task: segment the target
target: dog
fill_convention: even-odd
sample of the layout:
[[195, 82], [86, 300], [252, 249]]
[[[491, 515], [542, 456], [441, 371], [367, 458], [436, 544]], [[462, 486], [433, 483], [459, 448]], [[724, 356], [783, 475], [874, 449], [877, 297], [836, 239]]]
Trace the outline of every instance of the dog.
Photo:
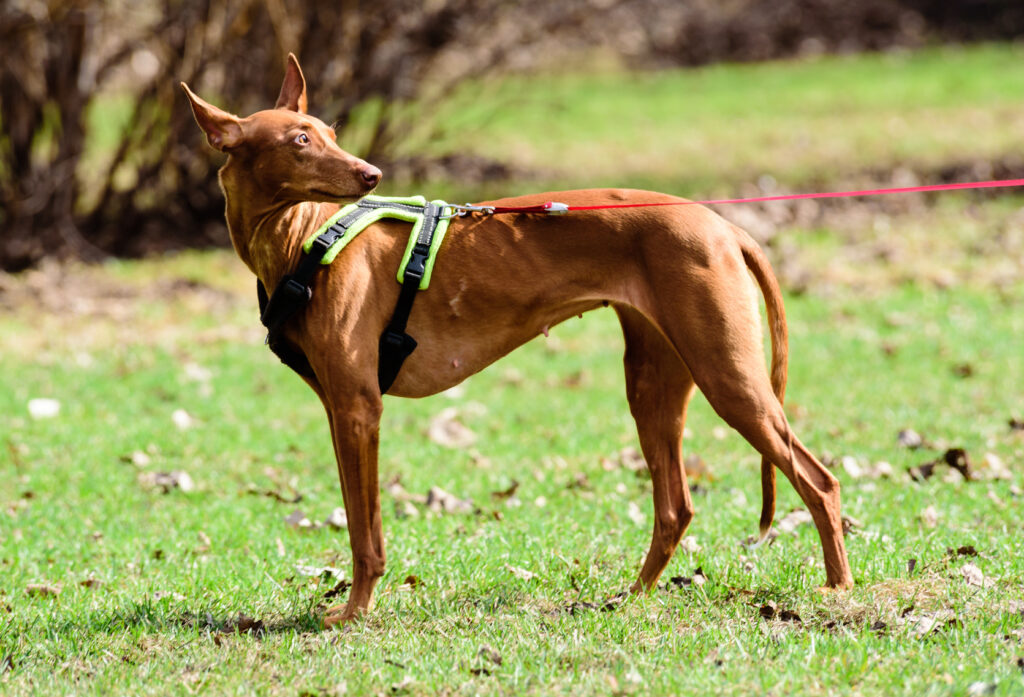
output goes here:
[[[652, 480], [655, 515], [651, 544], [631, 593], [649, 592], [656, 584], [694, 515], [681, 453], [687, 404], [698, 387], [717, 413], [763, 456], [761, 540], [771, 528], [775, 501], [774, 465], [789, 479], [813, 517], [823, 548], [827, 589], [845, 589], [853, 584], [843, 538], [839, 482], [793, 434], [783, 410], [788, 347], [782, 295], [765, 255], [748, 234], [699, 204], [612, 209], [555, 214], [468, 215], [451, 219], [428, 290], [420, 293], [407, 325], [418, 343], [387, 393], [401, 397], [425, 397], [450, 388], [556, 324], [584, 312], [611, 305], [625, 334], [626, 393]], [[379, 221], [367, 229], [314, 278], [310, 303], [283, 329], [286, 343], [307, 360], [312, 371], [304, 378], [323, 403], [330, 427], [349, 527], [353, 572], [348, 602], [328, 609], [323, 620], [327, 627], [348, 623], [372, 607], [374, 587], [386, 568], [378, 476], [378, 451], [382, 396], [378, 380], [378, 342], [402, 287], [394, 280], [409, 229], [405, 222]], [[218, 175], [225, 198], [227, 223], [235, 252], [268, 289], [296, 267], [303, 242], [332, 214], [376, 189], [382, 171], [338, 147], [334, 130], [308, 113], [306, 82], [297, 59], [290, 53], [276, 107], [241, 118], [206, 102], [181, 83], [208, 144], [228, 156]], [[598, 189], [537, 194], [491, 202], [484, 205], [533, 206], [555, 199], [576, 207], [637, 202], [673, 204], [686, 201], [663, 194], [630, 190]], [[772, 349], [770, 372], [765, 367], [757, 289], [765, 298]]]

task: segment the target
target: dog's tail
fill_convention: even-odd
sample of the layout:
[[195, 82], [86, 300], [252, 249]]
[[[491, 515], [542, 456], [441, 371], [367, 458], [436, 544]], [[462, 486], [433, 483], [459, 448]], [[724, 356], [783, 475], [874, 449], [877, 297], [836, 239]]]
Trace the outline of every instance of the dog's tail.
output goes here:
[[[765, 300], [772, 351], [770, 370], [770, 380], [774, 392], [781, 405], [784, 401], [788, 367], [788, 333], [780, 288], [768, 261], [758, 244], [743, 229], [733, 226], [740, 239], [744, 261], [758, 283]], [[776, 489], [775, 470], [771, 461], [766, 458], [761, 459], [762, 508], [759, 527], [760, 533], [757, 545], [764, 541], [771, 529], [775, 511]]]

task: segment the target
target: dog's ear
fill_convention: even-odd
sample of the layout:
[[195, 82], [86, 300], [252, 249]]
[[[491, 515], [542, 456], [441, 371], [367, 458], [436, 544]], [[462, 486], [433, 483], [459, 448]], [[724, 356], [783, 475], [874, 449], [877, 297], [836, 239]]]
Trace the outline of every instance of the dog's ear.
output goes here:
[[241, 143], [243, 133], [238, 117], [228, 113], [206, 102], [193, 93], [183, 81], [181, 85], [190, 102], [194, 116], [198, 124], [207, 136], [209, 144], [216, 149], [223, 151], [229, 150]]
[[275, 105], [276, 109], [286, 109], [306, 114], [308, 106], [305, 80], [297, 59], [293, 53], [289, 53], [285, 76], [283, 82], [279, 96]]

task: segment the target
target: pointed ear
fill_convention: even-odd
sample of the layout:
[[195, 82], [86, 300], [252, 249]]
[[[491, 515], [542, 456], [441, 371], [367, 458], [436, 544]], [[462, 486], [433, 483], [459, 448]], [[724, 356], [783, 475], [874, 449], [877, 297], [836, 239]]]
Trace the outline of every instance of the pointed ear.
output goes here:
[[209, 144], [216, 149], [225, 151], [240, 144], [242, 140], [242, 130], [238, 117], [228, 113], [206, 102], [193, 93], [183, 81], [181, 85], [189, 100], [196, 120], [201, 129], [206, 133]]
[[305, 81], [297, 59], [293, 53], [289, 53], [286, 72], [279, 96], [275, 105], [276, 109], [286, 109], [306, 114], [308, 106]]

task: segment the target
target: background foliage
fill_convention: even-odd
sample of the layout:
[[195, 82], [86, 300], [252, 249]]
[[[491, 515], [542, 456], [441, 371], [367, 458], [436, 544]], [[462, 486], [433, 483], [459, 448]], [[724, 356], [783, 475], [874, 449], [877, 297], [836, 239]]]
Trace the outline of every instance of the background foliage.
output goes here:
[[[1024, 9], [1011, 0], [870, 0], [851, 4], [834, 0], [731, 1], [591, 0], [504, 2], [382, 0], [345, 2], [261, 0], [11, 0], [0, 6], [0, 230], [0, 269], [21, 270], [48, 256], [94, 260], [110, 255], [136, 255], [170, 248], [227, 244], [215, 174], [218, 157], [203, 147], [177, 85], [181, 80], [230, 110], [244, 114], [266, 107], [277, 91], [286, 53], [295, 50], [311, 80], [311, 104], [324, 121], [338, 121], [343, 145], [385, 168], [390, 181], [442, 175], [466, 179], [468, 189], [483, 180], [519, 175], [502, 164], [451, 152], [416, 156], [397, 147], [411, 124], [430, 120], [430, 105], [465, 79], [495, 72], [558, 65], [571, 57], [610, 60], [636, 67], [701, 64], [721, 60], [757, 60], [799, 54], [915, 46], [929, 41], [1010, 38], [1024, 31]], [[417, 110], [401, 107], [415, 98]]]

